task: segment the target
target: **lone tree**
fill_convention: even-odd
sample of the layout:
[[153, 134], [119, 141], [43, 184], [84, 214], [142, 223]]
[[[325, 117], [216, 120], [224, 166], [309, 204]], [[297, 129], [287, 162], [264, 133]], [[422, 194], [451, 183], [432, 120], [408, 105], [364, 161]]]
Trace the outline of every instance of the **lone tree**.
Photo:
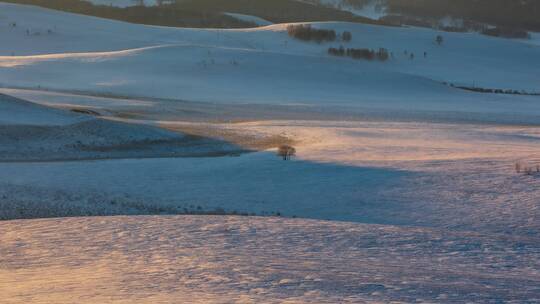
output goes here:
[[278, 150], [277, 154], [285, 160], [289, 160], [296, 154], [296, 150], [294, 147], [287, 145], [281, 145], [278, 149]]
[[442, 45], [443, 41], [444, 43], [444, 39], [441, 35], [437, 35], [436, 40], [435, 40], [438, 45]]
[[346, 42], [348, 42], [352, 40], [352, 36], [351, 32], [347, 31], [346, 31], [342, 33], [342, 40]]

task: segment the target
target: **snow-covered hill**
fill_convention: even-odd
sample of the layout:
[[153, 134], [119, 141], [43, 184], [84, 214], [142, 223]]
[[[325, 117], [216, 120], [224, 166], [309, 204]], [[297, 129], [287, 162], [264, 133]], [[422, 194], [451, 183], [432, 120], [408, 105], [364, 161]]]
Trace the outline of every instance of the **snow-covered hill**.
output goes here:
[[[385, 27], [345, 23], [318, 23], [316, 27], [352, 32], [353, 40], [349, 43], [327, 43], [321, 44], [301, 42], [289, 38], [285, 31], [286, 25], [275, 25], [249, 30], [210, 30], [163, 28], [129, 24], [24, 6], [1, 4], [3, 19], [18, 22], [16, 28], [5, 25], [0, 34], [5, 43], [0, 48], [0, 65], [1, 85], [6, 86], [67, 90], [135, 96], [158, 97], [183, 100], [234, 103], [290, 104], [294, 103], [348, 105], [363, 107], [402, 108], [414, 110], [483, 111], [538, 113], [538, 97], [492, 95], [466, 92], [441, 84], [445, 82], [463, 86], [538, 91], [540, 58], [540, 48], [534, 45], [501, 39], [485, 37], [475, 34], [445, 33], [443, 46], [439, 46], [433, 41], [438, 32], [426, 29]], [[342, 45], [347, 47], [388, 48], [395, 57], [386, 63], [337, 58], [327, 55], [327, 47]], [[414, 60], [409, 59], [412, 52], [416, 55]]]
[[267, 26], [272, 24], [272, 22], [256, 16], [242, 14], [234, 13], [225, 13], [225, 14], [238, 19], [242, 21], [251, 22], [259, 26]]
[[0, 161], [39, 161], [111, 158], [174, 156], [195, 156], [220, 155], [242, 152], [242, 148], [219, 140], [185, 136], [181, 133], [168, 131], [152, 126], [118, 122], [111, 121], [95, 117], [98, 113], [77, 107], [67, 110], [60, 110], [38, 105], [8, 96], [0, 94]]
[[[289, 39], [284, 24], [241, 30], [212, 30], [168, 28], [136, 25], [25, 6], [1, 4], [3, 19], [17, 22], [17, 26], [3, 27], [0, 35], [9, 43], [0, 45], [0, 78], [3, 86], [28, 87], [36, 91], [9, 89], [3, 91], [46, 105], [66, 109], [88, 109], [124, 123], [93, 120], [115, 128], [72, 123], [61, 129], [47, 127], [47, 136], [36, 138], [34, 134], [13, 138], [4, 135], [4, 159], [36, 160], [44, 156], [36, 152], [45, 149], [48, 159], [87, 158], [224, 155], [250, 147], [265, 150], [290, 139], [296, 142], [302, 162], [288, 166], [279, 162], [270, 151], [238, 158], [206, 159], [123, 160], [99, 163], [1, 164], [3, 177], [18, 176], [15, 181], [8, 180], [5, 196], [32, 205], [36, 196], [47, 197], [49, 188], [62, 191], [69, 202], [73, 192], [104, 207], [97, 214], [115, 213], [95, 190], [113, 197], [134, 196], [125, 202], [131, 206], [137, 201], [145, 201], [141, 210], [133, 207], [130, 212], [139, 213], [154, 207], [172, 206], [174, 213], [193, 206], [262, 213], [279, 211], [289, 215], [346, 220], [390, 220], [377, 204], [367, 209], [357, 202], [423, 203], [437, 201], [435, 218], [441, 218], [445, 207], [466, 192], [496, 187], [505, 205], [493, 215], [498, 219], [509, 210], [513, 188], [526, 189], [535, 180], [520, 181], [507, 167], [520, 160], [537, 159], [537, 130], [533, 127], [526, 130], [506, 128], [472, 133], [467, 129], [482, 129], [481, 124], [537, 125], [540, 114], [539, 97], [473, 93], [442, 85], [443, 81], [491, 87], [536, 90], [539, 82], [540, 48], [519, 42], [460, 33], [446, 34], [442, 47], [433, 42], [438, 32], [426, 29], [385, 27], [346, 23], [316, 23], [315, 27], [352, 32], [353, 40], [346, 47], [385, 47], [394, 52], [394, 58], [384, 63], [330, 57], [325, 49], [342, 43], [310, 43]], [[435, 193], [411, 184], [400, 174], [426, 170], [438, 161], [451, 161], [435, 167], [441, 172], [411, 179], [424, 179], [436, 183], [447, 196], [442, 199]], [[401, 131], [390, 141], [387, 125], [368, 126], [368, 130], [380, 129], [382, 133], [366, 132], [365, 120], [370, 119], [431, 122], [412, 131], [406, 123], [394, 128], [420, 134], [415, 137]], [[260, 126], [232, 124], [184, 124], [178, 120], [235, 122], [259, 119], [279, 121]], [[340, 197], [341, 210], [328, 209], [334, 195], [317, 186], [322, 183], [349, 194]], [[464, 201], [482, 202], [467, 221], [470, 228], [478, 215], [489, 210], [489, 195]], [[440, 183], [443, 179], [467, 175], [469, 180], [482, 179], [485, 171], [491, 182], [465, 186], [460, 178], [453, 183]], [[293, 119], [354, 120], [343, 127], [332, 123], [296, 124]], [[166, 131], [153, 129], [156, 125], [183, 132], [187, 130], [199, 134], [195, 142]], [[309, 184], [324, 192], [313, 192], [308, 201], [320, 206], [316, 208], [294, 203], [304, 200]], [[126, 153], [127, 142], [146, 143], [140, 154]], [[488, 159], [494, 163], [493, 168], [476, 164], [463, 165], [465, 159]], [[41, 35], [26, 35], [25, 28], [56, 29]], [[523, 230], [533, 229], [519, 216], [511, 224]], [[415, 213], [398, 221], [412, 223], [428, 215]], [[293, 182], [282, 180], [283, 170], [293, 170], [297, 175]], [[520, 193], [519, 200], [530, 206], [530, 193]], [[173, 137], [173, 146], [155, 146], [155, 140], [168, 142]], [[376, 182], [380, 187], [375, 192], [371, 182], [358, 185], [350, 180]], [[441, 132], [431, 121], [450, 123]], [[281, 187], [291, 194], [285, 199], [276, 194]], [[50, 177], [45, 181], [32, 173], [37, 170]], [[223, 186], [218, 196], [211, 190], [217, 183]], [[401, 190], [386, 198], [389, 186]], [[335, 173], [328, 182], [320, 179], [330, 171]], [[4, 114], [4, 120], [28, 116]], [[411, 60], [406, 53], [427, 54]], [[268, 176], [280, 183], [266, 184]], [[423, 223], [429, 225], [438, 222], [432, 218]], [[157, 168], [158, 175], [144, 173]], [[10, 49], [23, 55], [10, 56]], [[446, 226], [460, 226], [451, 220]], [[85, 214], [84, 208], [73, 213]], [[53, 142], [52, 149], [43, 145]], [[463, 122], [476, 123], [462, 127]], [[445, 137], [459, 138], [450, 142]], [[261, 146], [252, 142], [268, 142]]]
[[64, 125], [80, 122], [87, 120], [84, 116], [73, 113], [69, 113], [65, 111], [58, 110], [37, 105], [33, 103], [3, 95], [0, 94], [0, 125], [47, 125], [49, 126]]

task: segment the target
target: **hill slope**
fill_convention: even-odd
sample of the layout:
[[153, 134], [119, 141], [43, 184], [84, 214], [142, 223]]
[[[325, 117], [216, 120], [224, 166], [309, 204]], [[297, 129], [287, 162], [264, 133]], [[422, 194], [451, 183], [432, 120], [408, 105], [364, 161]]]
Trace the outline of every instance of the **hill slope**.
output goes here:
[[95, 113], [90, 112], [77, 108], [72, 109], [77, 112], [54, 109], [34, 104], [8, 96], [0, 94], [0, 161], [39, 161], [112, 158], [140, 157], [191, 156], [225, 155], [244, 151], [244, 149], [219, 140], [188, 136], [146, 125], [140, 125], [111, 121], [95, 117]]
[[444, 232], [432, 229], [270, 218], [208, 217], [182, 216], [178, 217], [131, 217], [85, 218], [0, 222], [0, 251], [3, 263], [0, 272], [0, 292], [7, 303], [66, 303], [71, 300], [80, 303], [168, 303], [186, 300], [195, 303], [263, 302], [268, 303], [297, 302], [303, 303], [426, 302], [462, 303], [467, 301], [482, 302], [535, 302], [538, 297], [540, 278], [534, 269], [538, 266], [538, 241], [527, 238], [492, 237], [476, 233]]
[[[433, 39], [440, 33], [432, 30], [413, 28], [398, 28], [347, 23], [314, 23], [314, 27], [352, 32], [353, 40], [349, 43], [337, 42], [319, 44], [295, 40], [286, 34], [286, 24], [247, 30], [208, 30], [165, 28], [142, 26], [23, 6], [1, 4], [4, 19], [19, 21], [17, 28], [5, 28], [0, 34], [6, 43], [0, 47], [0, 73], [3, 86], [65, 90], [136, 97], [141, 96], [196, 101], [230, 103], [287, 104], [295, 103], [337, 105], [386, 109], [437, 111], [456, 111], [521, 115], [537, 115], [539, 106], [536, 97], [471, 93], [447, 86], [443, 82], [463, 86], [538, 92], [540, 79], [536, 66], [540, 66], [540, 48], [534, 45], [472, 34], [448, 33], [442, 46], [436, 44]], [[327, 48], [341, 45], [351, 48], [387, 48], [394, 56], [388, 62], [374, 62], [333, 57], [327, 54]], [[40, 35], [25, 35], [26, 28], [40, 32]], [[416, 55], [411, 61], [411, 53]]]

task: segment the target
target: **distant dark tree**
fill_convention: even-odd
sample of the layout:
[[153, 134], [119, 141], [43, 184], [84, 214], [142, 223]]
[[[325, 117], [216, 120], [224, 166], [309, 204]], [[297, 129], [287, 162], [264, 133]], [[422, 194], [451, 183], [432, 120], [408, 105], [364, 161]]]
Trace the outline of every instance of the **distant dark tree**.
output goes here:
[[287, 28], [288, 35], [296, 39], [307, 41], [315, 41], [319, 43], [326, 41], [336, 41], [336, 33], [334, 30], [314, 29], [309, 25], [305, 25], [301, 24], [299, 25], [289, 25]]
[[345, 54], [345, 50], [343, 46], [340, 46], [340, 48], [332, 48], [332, 47], [328, 49], [328, 53], [331, 55], [336, 56], [344, 56]]
[[346, 31], [342, 33], [342, 40], [346, 42], [350, 42], [352, 40], [352, 36], [351, 32], [347, 31]]
[[387, 49], [383, 48], [379, 48], [376, 55], [378, 60], [385, 61], [389, 59], [389, 53]]
[[444, 39], [441, 35], [437, 35], [435, 40], [438, 45], [442, 45], [444, 41]]
[[415, 57], [414, 53], [411, 53], [410, 56], [410, 60], [414, 60]]
[[281, 145], [278, 149], [278, 150], [277, 154], [285, 160], [290, 160], [291, 158], [292, 157], [296, 155], [296, 150], [294, 147], [287, 145]]
[[352, 49], [352, 48], [347, 50], [347, 55], [355, 59], [361, 59], [372, 60], [374, 59], [376, 54], [375, 53], [373, 50], [367, 49]]

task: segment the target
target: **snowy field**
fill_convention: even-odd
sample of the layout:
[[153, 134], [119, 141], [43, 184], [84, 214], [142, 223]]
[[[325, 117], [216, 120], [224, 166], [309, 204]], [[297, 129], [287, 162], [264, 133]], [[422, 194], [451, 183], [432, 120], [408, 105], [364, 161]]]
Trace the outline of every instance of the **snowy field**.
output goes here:
[[[540, 92], [540, 47], [532, 43], [460, 33], [445, 33], [442, 47], [433, 43], [438, 32], [429, 29], [384, 27], [349, 23], [317, 23], [312, 26], [352, 32], [353, 41], [317, 44], [289, 39], [285, 23], [240, 30], [183, 29], [136, 25], [24, 6], [0, 3], [0, 92], [0, 221], [0, 241], [0, 293], [6, 303], [113, 303], [228, 302], [404, 303], [535, 303], [540, 301], [540, 174], [516, 173], [516, 166], [536, 168], [540, 163], [540, 96], [472, 93], [454, 88], [443, 83]], [[384, 63], [329, 57], [326, 48], [342, 44], [346, 47], [388, 48], [395, 57]], [[277, 145], [293, 144], [298, 154], [291, 162], [276, 157]], [[184, 214], [241, 214], [267, 217], [180, 216]]]
[[305, 121], [270, 121], [256, 123], [212, 124], [163, 122], [162, 126], [175, 130], [203, 129], [208, 137], [221, 137], [215, 130], [257, 138], [269, 138], [273, 135], [280, 135], [296, 142], [299, 157], [293, 162], [282, 162], [271, 150], [242, 155], [238, 157], [134, 159], [94, 161], [0, 163], [0, 179], [5, 181], [0, 194], [5, 198], [3, 218], [92, 214], [97, 215], [117, 214], [174, 213], [223, 210], [230, 213], [280, 214], [284, 216], [392, 224], [416, 225], [526, 235], [537, 233], [540, 190], [538, 177], [518, 174], [513, 170], [515, 162], [532, 163], [540, 162], [540, 129], [535, 127], [500, 127], [470, 125], [415, 123]]
[[228, 217], [161, 216], [157, 217], [130, 217], [86, 218], [2, 222], [0, 238], [0, 291], [4, 303], [277, 303], [535, 303], [540, 302], [539, 244], [537, 238], [495, 236], [472, 232], [455, 232], [422, 228], [344, 223], [294, 219]]

